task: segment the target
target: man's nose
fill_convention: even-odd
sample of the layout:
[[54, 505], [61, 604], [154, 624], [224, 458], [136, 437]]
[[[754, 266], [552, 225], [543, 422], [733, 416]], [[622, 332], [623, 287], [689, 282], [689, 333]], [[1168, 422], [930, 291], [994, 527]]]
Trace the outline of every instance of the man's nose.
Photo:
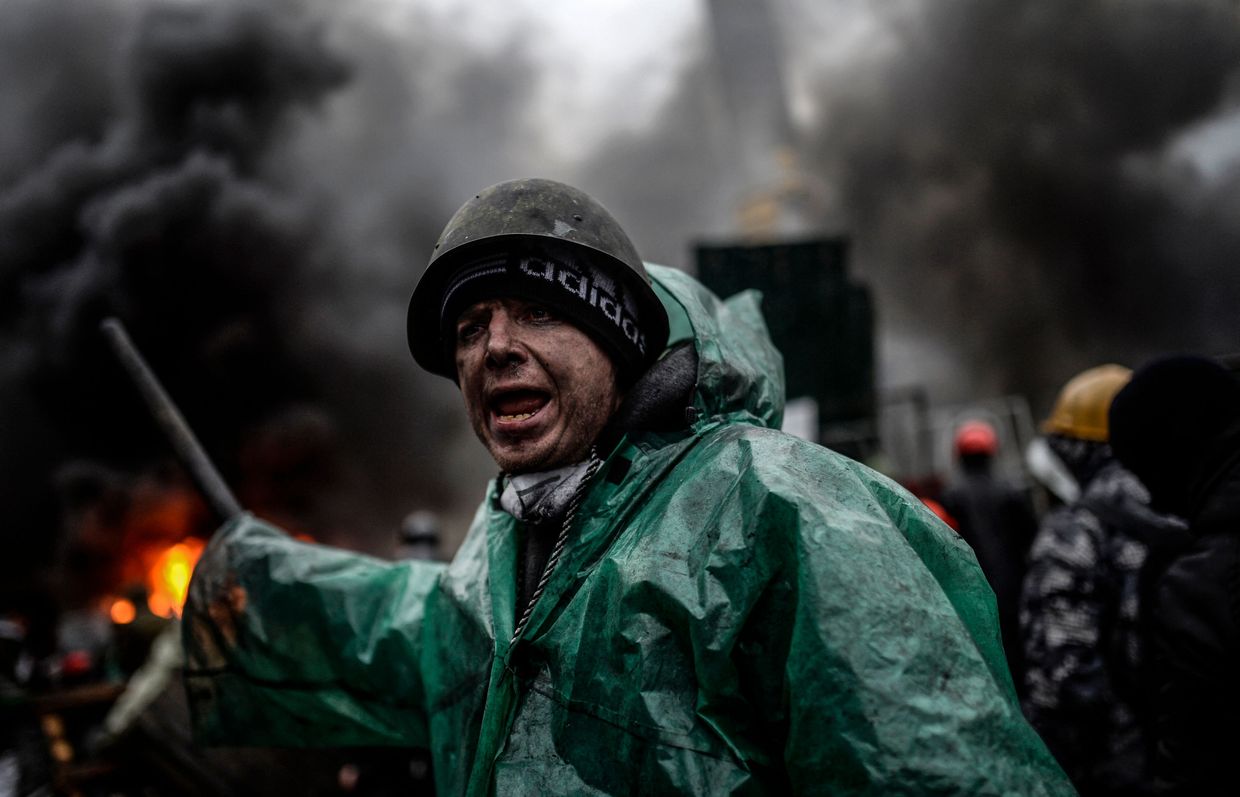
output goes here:
[[525, 356], [512, 321], [507, 312], [501, 310], [492, 314], [488, 326], [486, 356], [487, 364], [492, 367], [501, 368], [523, 361]]

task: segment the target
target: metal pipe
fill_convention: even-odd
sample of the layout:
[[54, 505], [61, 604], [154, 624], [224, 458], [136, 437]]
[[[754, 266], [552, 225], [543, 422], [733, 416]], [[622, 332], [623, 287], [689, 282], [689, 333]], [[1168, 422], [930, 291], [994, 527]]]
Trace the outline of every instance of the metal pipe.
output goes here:
[[243, 513], [242, 507], [208, 456], [186, 421], [130, 338], [120, 320], [113, 317], [101, 322], [100, 328], [112, 350], [146, 403], [155, 421], [170, 442], [178, 458], [202, 493], [211, 509], [223, 521]]

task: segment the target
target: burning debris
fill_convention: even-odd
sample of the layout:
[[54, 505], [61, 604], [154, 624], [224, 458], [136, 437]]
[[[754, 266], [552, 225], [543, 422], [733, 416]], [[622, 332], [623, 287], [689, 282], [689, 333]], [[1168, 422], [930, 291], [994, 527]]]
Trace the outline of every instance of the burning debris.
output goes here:
[[[394, 544], [399, 521], [412, 507], [450, 502], [459, 488], [453, 475], [469, 463], [428, 461], [468, 428], [446, 412], [446, 401], [420, 383], [403, 344], [403, 311], [417, 269], [442, 214], [430, 200], [442, 179], [443, 154], [385, 140], [340, 157], [331, 148], [371, 127], [372, 106], [403, 114], [388, 136], [413, 138], [409, 127], [427, 122], [419, 87], [407, 76], [406, 42], [347, 24], [347, 14], [307, 2], [62, 2], [5, 5], [0, 26], [0, 108], [23, 121], [0, 136], [0, 414], [21, 420], [0, 428], [5, 577], [20, 580], [63, 548], [60, 496], [52, 490], [53, 475], [69, 462], [92, 463], [113, 474], [114, 491], [124, 496], [171, 455], [99, 338], [98, 321], [109, 314], [121, 317], [232, 484], [251, 506], [309, 535], [379, 552]], [[384, 160], [387, 174], [411, 172], [409, 185], [358, 184], [355, 177], [324, 186], [367, 158]], [[520, 57], [490, 68], [457, 55], [453, 80], [481, 85], [489, 74], [520, 81]], [[428, 136], [430, 143], [450, 141], [453, 124]], [[497, 91], [515, 104], [521, 92]], [[356, 62], [368, 73], [356, 86]]]
[[[46, 720], [31, 732], [46, 742], [55, 783], [89, 759], [96, 745], [88, 733], [129, 676], [147, 660], [152, 639], [170, 637], [196, 560], [215, 523], [199, 492], [189, 485], [97, 330], [101, 317], [119, 315], [248, 506], [315, 538], [377, 551], [395, 544], [399, 519], [418, 502], [446, 494], [444, 469], [383, 454], [418, 442], [405, 418], [388, 424], [378, 447], [366, 401], [335, 402], [344, 391], [387, 388], [398, 367], [412, 376], [398, 315], [385, 333], [400, 357], [376, 356], [338, 368], [357, 341], [322, 323], [317, 290], [348, 306], [376, 286], [351, 258], [350, 238], [325, 221], [332, 208], [298, 172], [307, 156], [294, 145], [300, 131], [331, 113], [330, 102], [350, 86], [351, 68], [330, 44], [327, 20], [308, 3], [18, 2], [0, 9], [0, 108], [11, 121], [0, 140], [0, 413], [11, 421], [0, 427], [5, 529], [0, 620], [14, 628], [19, 656], [0, 673], [0, 681], [33, 697], [26, 706]], [[146, 763], [186, 769], [187, 724], [183, 699], [178, 710], [159, 710], [167, 726], [140, 736]], [[167, 793], [236, 793], [216, 785], [228, 762], [216, 761]], [[380, 500], [356, 477], [363, 455], [381, 460], [376, 482], [411, 487]], [[394, 388], [410, 413], [435, 406], [412, 381]], [[238, 777], [271, 770], [269, 755], [238, 769]], [[400, 285], [385, 300], [403, 309], [409, 291]], [[373, 301], [353, 312], [384, 319]], [[410, 248], [430, 248], [427, 240], [410, 233]]]
[[151, 610], [162, 616], [174, 616], [183, 602], [176, 586], [178, 576], [171, 572], [176, 565], [169, 552], [179, 545], [184, 545], [182, 562], [202, 543], [192, 537], [210, 527], [207, 509], [197, 491], [175, 470], [164, 468], [130, 476], [85, 461], [66, 465], [58, 477], [62, 504], [66, 508], [60, 557], [62, 583], [59, 590], [70, 606], [83, 606], [100, 596], [114, 596], [125, 585], [143, 585], [152, 597]]
[[[281, 326], [281, 290], [315, 243], [312, 217], [261, 175], [265, 156], [298, 108], [314, 105], [346, 78], [345, 68], [314, 35], [276, 14], [238, 3], [211, 7], [155, 5], [145, 8], [125, 49], [114, 42], [112, 71], [122, 76], [96, 118], [0, 186], [0, 294], [7, 309], [0, 333], [0, 403], [28, 422], [5, 433], [5, 478], [16, 490], [6, 494], [3, 509], [16, 522], [6, 544], [31, 553], [33, 530], [47, 521], [44, 485], [57, 462], [72, 458], [96, 458], [117, 468], [142, 469], [167, 456], [99, 340], [98, 320], [109, 311], [123, 315], [202, 423], [199, 428], [227, 451], [229, 432], [241, 422], [310, 393], [307, 378], [291, 365], [290, 344]], [[36, 13], [51, 20], [73, 10], [40, 8]], [[31, 462], [23, 456], [37, 445], [45, 451]], [[225, 386], [245, 385], [245, 396], [223, 390]]]

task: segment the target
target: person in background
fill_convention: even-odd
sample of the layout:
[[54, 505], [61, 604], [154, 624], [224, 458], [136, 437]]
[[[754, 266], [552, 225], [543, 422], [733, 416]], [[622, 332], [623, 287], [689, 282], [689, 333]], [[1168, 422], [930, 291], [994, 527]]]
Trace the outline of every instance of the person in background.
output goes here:
[[1157, 751], [1154, 764], [1158, 793], [1192, 796], [1232, 795], [1240, 793], [1240, 780], [1234, 756], [1240, 749], [1240, 381], [1218, 363], [1198, 356], [1160, 359], [1143, 366], [1116, 398], [1109, 413], [1115, 453], [1148, 486], [1155, 507], [1187, 518], [1190, 536], [1185, 546], [1165, 557], [1169, 564], [1156, 570], [1152, 626], [1156, 653]]
[[440, 549], [441, 541], [441, 525], [438, 516], [433, 512], [426, 510], [416, 510], [408, 514], [402, 521], [399, 532], [396, 558], [404, 560], [416, 560], [441, 561]]
[[1149, 492], [1114, 458], [1109, 443], [1108, 410], [1115, 394], [1129, 381], [1131, 371], [1112, 363], [1083, 371], [1064, 385], [1043, 428], [1048, 447], [1074, 477], [1080, 488], [1079, 498], [1046, 514], [1032, 546], [1019, 616], [1026, 657], [1026, 713], [1083, 796], [1144, 794], [1148, 783], [1150, 706], [1140, 600], [1141, 573], [1150, 540], [1180, 531], [1182, 525], [1149, 509]]
[[994, 461], [999, 449], [999, 440], [995, 428], [984, 420], [971, 420], [960, 425], [955, 434], [953, 449], [961, 471], [942, 494], [942, 504], [956, 523], [956, 530], [973, 549], [985, 576], [995, 593], [1005, 654], [1019, 693], [1024, 693], [1024, 657], [1020, 634], [1019, 615], [1020, 598], [1028, 551], [1037, 530], [1037, 521], [1027, 494], [994, 474]]

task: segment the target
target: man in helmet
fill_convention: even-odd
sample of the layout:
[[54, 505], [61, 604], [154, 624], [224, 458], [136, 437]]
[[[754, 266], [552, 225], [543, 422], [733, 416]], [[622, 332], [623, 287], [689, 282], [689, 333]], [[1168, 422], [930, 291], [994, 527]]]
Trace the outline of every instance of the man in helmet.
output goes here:
[[974, 550], [982, 570], [995, 593], [1005, 654], [1019, 693], [1023, 694], [1024, 658], [1020, 635], [1019, 616], [1020, 595], [1026, 568], [1026, 557], [1037, 527], [1037, 521], [1027, 494], [997, 476], [992, 467], [999, 448], [998, 435], [994, 427], [984, 420], [974, 419], [961, 424], [955, 433], [953, 449], [961, 472], [943, 493], [943, 505], [957, 523], [957, 530]]
[[1147, 752], [1150, 712], [1140, 600], [1140, 575], [1150, 545], [1182, 532], [1179, 522], [1152, 512], [1145, 487], [1116, 461], [1109, 445], [1107, 414], [1113, 397], [1130, 380], [1130, 369], [1112, 363], [1088, 369], [1070, 380], [1062, 389], [1043, 428], [1048, 446], [1079, 484], [1079, 498], [1046, 514], [1032, 546], [1020, 613], [1027, 668], [1026, 713], [1083, 795], [1140, 795], [1149, 784]]
[[1158, 359], [1142, 367], [1112, 403], [1110, 419], [1114, 449], [1118, 458], [1148, 485], [1154, 506], [1188, 519], [1190, 536], [1181, 550], [1171, 552], [1166, 566], [1157, 567], [1151, 626], [1159, 665], [1156, 670], [1157, 752], [1153, 769], [1162, 793], [1182, 795], [1231, 795], [1237, 792], [1235, 753], [1240, 746], [1237, 718], [1240, 707], [1240, 543], [1240, 380], [1218, 363], [1202, 357], [1182, 356]]
[[998, 643], [993, 602], [968, 548], [901, 488], [850, 460], [778, 431], [783, 399], [781, 366], [752, 293], [721, 301], [683, 272], [643, 264], [621, 229], [599, 204], [575, 188], [544, 180], [518, 180], [490, 187], [465, 204], [449, 223], [411, 300], [408, 338], [418, 364], [458, 383], [469, 422], [500, 468], [453, 563], [385, 565], [350, 554], [300, 545], [248, 517], [217, 535], [198, 568], [187, 613], [188, 683], [202, 733], [219, 741], [429, 744], [437, 788], [444, 794], [823, 793], [1065, 794], [1064, 777], [1020, 713]]

